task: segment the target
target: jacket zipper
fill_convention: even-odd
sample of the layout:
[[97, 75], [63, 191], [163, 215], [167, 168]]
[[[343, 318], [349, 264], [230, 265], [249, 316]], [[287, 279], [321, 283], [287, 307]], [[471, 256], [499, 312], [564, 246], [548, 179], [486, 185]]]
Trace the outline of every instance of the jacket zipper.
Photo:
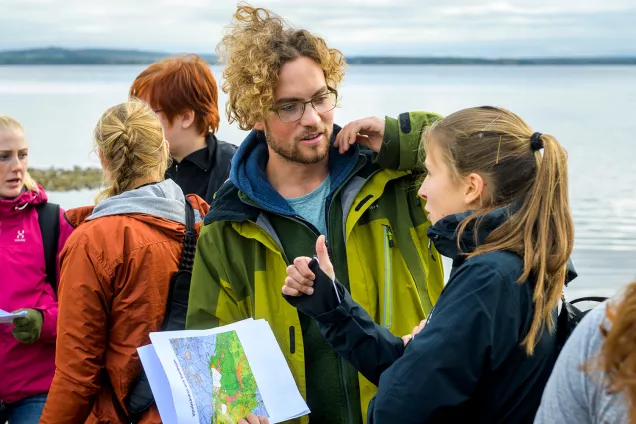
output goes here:
[[390, 226], [384, 224], [384, 271], [385, 275], [384, 282], [384, 300], [382, 320], [382, 326], [388, 329], [392, 326], [393, 304], [392, 279], [392, 253], [391, 251], [394, 246], [393, 234]]
[[[353, 418], [347, 380], [346, 369], [347, 362], [338, 354], [340, 365], [342, 382], [344, 387], [345, 400], [348, 419], [348, 423], [353, 424]], [[292, 216], [292, 219], [305, 226], [315, 234], [319, 236], [319, 232], [315, 226], [308, 222], [298, 215]], [[333, 260], [330, 244], [327, 235], [325, 239], [330, 260]], [[329, 204], [326, 204], [326, 225], [328, 226], [329, 209], [328, 208]], [[327, 199], [325, 203], [328, 203]], [[291, 340], [295, 340], [292, 337]]]
[[347, 407], [348, 423], [353, 424], [353, 419], [349, 395], [346, 374], [346, 368], [347, 362], [338, 354], [337, 354], [340, 361], [341, 369], [341, 374], [343, 382], [345, 395], [346, 409]]
[[428, 249], [430, 257], [433, 261], [436, 261], [436, 259], [432, 251], [432, 241], [429, 237], [428, 245]]
[[289, 328], [290, 344], [290, 353], [293, 354], [295, 353], [295, 330], [294, 326], [290, 326]]
[[[353, 424], [353, 413], [351, 409], [351, 401], [350, 401], [348, 384], [346, 370], [347, 362], [339, 355], [337, 355], [340, 363], [340, 370], [344, 390], [346, 407], [348, 422], [349, 424]], [[325, 201], [325, 213], [326, 227], [329, 228], [329, 221], [331, 210], [331, 202], [345, 184], [343, 184], [335, 190]], [[333, 254], [328, 235], [332, 233], [333, 229], [331, 231], [327, 230], [327, 235], [325, 235], [325, 239], [328, 256], [333, 263]], [[343, 221], [347, 218], [343, 216]]]

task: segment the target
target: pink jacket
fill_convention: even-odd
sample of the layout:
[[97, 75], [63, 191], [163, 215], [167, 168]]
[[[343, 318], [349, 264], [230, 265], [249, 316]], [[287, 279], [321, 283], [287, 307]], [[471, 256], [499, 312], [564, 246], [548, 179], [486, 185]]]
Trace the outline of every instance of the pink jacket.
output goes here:
[[[26, 191], [13, 200], [0, 200], [0, 309], [10, 312], [22, 308], [31, 308], [39, 310], [43, 313], [44, 320], [40, 339], [32, 344], [23, 344], [17, 341], [11, 333], [12, 325], [0, 324], [0, 400], [6, 403], [12, 403], [27, 397], [48, 392], [55, 370], [55, 347], [58, 310], [57, 299], [51, 286], [46, 280], [46, 272], [43, 245], [35, 205], [46, 202], [49, 198], [40, 186], [40, 192]], [[58, 243], [58, 253], [74, 228], [61, 215], [60, 220], [60, 235]]]

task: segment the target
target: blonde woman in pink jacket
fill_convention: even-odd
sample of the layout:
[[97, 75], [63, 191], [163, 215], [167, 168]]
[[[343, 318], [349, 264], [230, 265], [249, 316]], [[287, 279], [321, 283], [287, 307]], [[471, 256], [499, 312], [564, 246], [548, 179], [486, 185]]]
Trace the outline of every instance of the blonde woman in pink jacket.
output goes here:
[[[11, 324], [0, 324], [0, 423], [19, 424], [38, 424], [55, 369], [55, 346], [58, 309], [56, 291], [59, 282], [57, 256], [49, 265], [49, 273], [54, 276], [48, 279], [44, 245], [50, 244], [58, 253], [73, 229], [64, 219], [62, 211], [51, 205], [44, 207], [48, 199], [42, 187], [36, 184], [27, 173], [28, 147], [22, 126], [14, 119], [0, 115], [0, 309], [10, 312], [25, 311], [27, 316], [15, 319]], [[58, 240], [43, 241], [38, 218], [41, 214], [49, 217], [54, 214], [53, 221], [57, 226], [51, 234]]]

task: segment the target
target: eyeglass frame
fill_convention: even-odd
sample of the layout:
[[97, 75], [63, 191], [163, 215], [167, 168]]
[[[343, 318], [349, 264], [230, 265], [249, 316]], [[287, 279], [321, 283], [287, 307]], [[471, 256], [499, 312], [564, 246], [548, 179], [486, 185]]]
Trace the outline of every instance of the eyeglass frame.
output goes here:
[[[291, 123], [296, 122], [302, 119], [306, 110], [306, 105], [311, 104], [312, 108], [318, 113], [325, 113], [329, 112], [333, 110], [337, 107], [338, 103], [338, 91], [330, 87], [327, 87], [327, 92], [315, 95], [310, 100], [306, 101], [296, 101], [288, 102], [280, 106], [271, 109], [271, 111], [275, 112], [277, 116], [282, 123]], [[292, 121], [283, 121], [280, 116], [279, 112], [280, 108], [292, 104], [302, 104], [302, 111], [299, 117]], [[314, 100], [318, 98], [327, 94], [332, 94], [332, 92], [335, 96], [335, 100], [333, 108], [323, 112], [318, 112], [316, 108], [313, 103]]]

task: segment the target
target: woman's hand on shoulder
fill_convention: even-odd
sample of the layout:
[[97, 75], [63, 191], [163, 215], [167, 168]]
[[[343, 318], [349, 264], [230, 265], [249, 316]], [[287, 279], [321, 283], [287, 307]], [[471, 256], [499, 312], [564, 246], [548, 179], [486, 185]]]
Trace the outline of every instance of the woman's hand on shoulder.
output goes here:
[[364, 147], [368, 148], [374, 152], [379, 154], [384, 135], [385, 123], [383, 119], [378, 117], [367, 117], [349, 123], [343, 127], [336, 137], [334, 147], [338, 148], [340, 153], [342, 154], [349, 150], [350, 146], [357, 143]]

